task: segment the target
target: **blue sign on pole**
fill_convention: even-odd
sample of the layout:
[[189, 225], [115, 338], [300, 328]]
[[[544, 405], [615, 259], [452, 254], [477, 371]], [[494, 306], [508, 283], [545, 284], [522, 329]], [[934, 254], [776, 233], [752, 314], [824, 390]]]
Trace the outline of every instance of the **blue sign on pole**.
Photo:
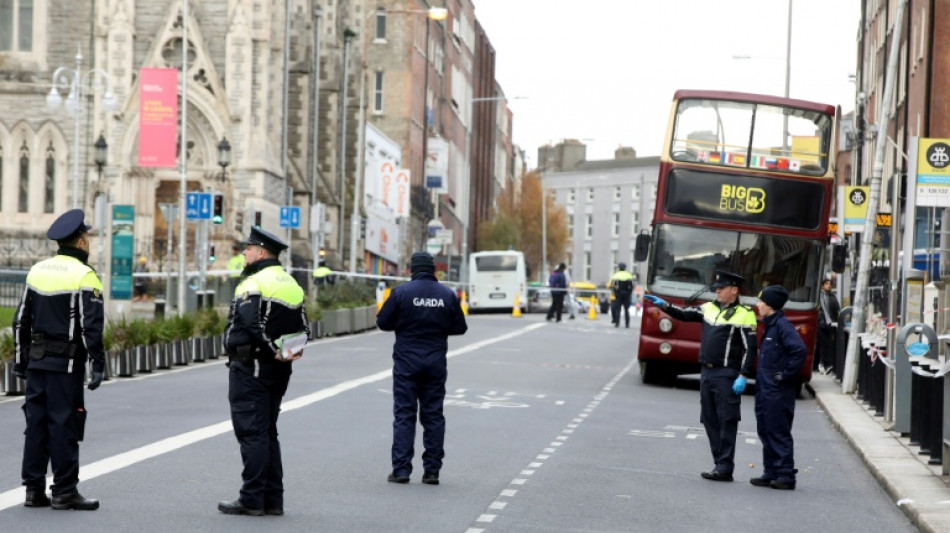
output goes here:
[[113, 205], [112, 238], [112, 248], [111, 291], [110, 295], [113, 300], [128, 300], [132, 298], [133, 276], [134, 217], [134, 206], [128, 205]]
[[202, 193], [190, 192], [186, 194], [186, 219], [197, 219], [202, 220], [207, 219], [211, 219], [212, 213], [212, 194], [208, 193]]
[[280, 227], [285, 228], [298, 228], [300, 224], [300, 208], [293, 206], [282, 206], [280, 209]]

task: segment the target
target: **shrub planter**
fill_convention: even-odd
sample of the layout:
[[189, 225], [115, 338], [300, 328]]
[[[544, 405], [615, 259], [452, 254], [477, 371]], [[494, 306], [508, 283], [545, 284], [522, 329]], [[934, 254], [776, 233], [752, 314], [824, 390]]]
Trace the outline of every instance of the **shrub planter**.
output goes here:
[[117, 363], [116, 374], [121, 377], [130, 377], [134, 376], [136, 365], [134, 348], [118, 351], [117, 358]]
[[337, 319], [336, 311], [328, 310], [323, 311], [321, 320], [322, 328], [321, 333], [325, 336], [332, 336], [338, 334]]
[[337, 315], [337, 330], [336, 334], [347, 334], [353, 332], [353, 312], [349, 309], [339, 309], [332, 312]]
[[10, 396], [19, 395], [23, 395], [25, 391], [25, 382], [14, 375], [13, 371], [14, 363], [11, 359], [3, 363], [4, 369], [3, 387], [6, 395]]
[[163, 343], [163, 344], [156, 346], [156, 362], [155, 367], [158, 369], [169, 369], [171, 366], [171, 343]]
[[366, 315], [363, 308], [351, 308], [350, 310], [352, 318], [353, 318], [352, 329], [353, 332], [359, 332], [364, 331], [367, 327]]
[[144, 373], [151, 373], [154, 368], [154, 355], [155, 347], [151, 345], [147, 346], [137, 346], [135, 350], [137, 366], [137, 372]]
[[206, 358], [204, 351], [204, 339], [202, 338], [194, 337], [185, 341], [191, 345], [192, 359], [193, 362], [204, 362]]
[[184, 340], [177, 340], [173, 342], [174, 350], [174, 364], [181, 366], [188, 365], [190, 357], [188, 347]]

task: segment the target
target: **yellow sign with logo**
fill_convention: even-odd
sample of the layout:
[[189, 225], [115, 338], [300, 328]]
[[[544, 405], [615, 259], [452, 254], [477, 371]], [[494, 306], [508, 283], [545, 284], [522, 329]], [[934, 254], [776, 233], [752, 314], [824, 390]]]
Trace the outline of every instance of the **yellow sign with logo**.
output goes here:
[[870, 188], [866, 186], [845, 186], [844, 213], [844, 230], [847, 232], [863, 232], [867, 213]]
[[720, 204], [719, 206], [720, 210], [731, 211], [743, 211], [747, 213], [760, 213], [764, 211], [766, 194], [762, 188], [723, 184], [721, 188]]
[[950, 139], [936, 139], [920, 138], [918, 146], [917, 177], [916, 190], [916, 205], [921, 206], [950, 207]]

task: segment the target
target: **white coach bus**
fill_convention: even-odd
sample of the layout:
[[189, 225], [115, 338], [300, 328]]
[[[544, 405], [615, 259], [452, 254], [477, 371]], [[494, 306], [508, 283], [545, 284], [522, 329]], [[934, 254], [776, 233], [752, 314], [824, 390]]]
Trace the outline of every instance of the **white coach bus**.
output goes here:
[[522, 251], [485, 251], [470, 254], [469, 277], [469, 305], [471, 310], [512, 310], [517, 296], [521, 310], [525, 310], [527, 303], [527, 284], [525, 260]]

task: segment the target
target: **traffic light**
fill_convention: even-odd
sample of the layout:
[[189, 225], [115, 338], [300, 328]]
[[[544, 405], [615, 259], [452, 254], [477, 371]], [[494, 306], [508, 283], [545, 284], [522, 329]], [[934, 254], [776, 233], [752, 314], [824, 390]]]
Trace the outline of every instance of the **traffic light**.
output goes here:
[[214, 261], [215, 263], [215, 245], [211, 243], [210, 247], [209, 258], [209, 262], [213, 263]]
[[260, 211], [255, 211], [254, 214], [254, 226], [258, 228], [260, 228], [262, 223], [262, 212]]
[[213, 198], [213, 213], [212, 222], [215, 224], [223, 224], [223, 195], [217, 194]]

